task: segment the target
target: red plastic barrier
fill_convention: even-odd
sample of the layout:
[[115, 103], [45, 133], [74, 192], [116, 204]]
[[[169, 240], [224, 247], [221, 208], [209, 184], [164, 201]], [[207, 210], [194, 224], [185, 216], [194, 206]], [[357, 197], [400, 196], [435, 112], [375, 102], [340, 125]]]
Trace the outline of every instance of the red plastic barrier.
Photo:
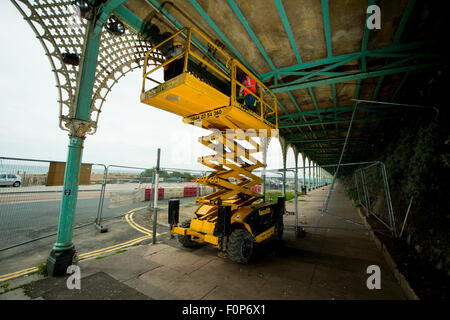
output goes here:
[[262, 190], [262, 186], [261, 185], [258, 185], [254, 186], [250, 189], [255, 192], [259, 192], [259, 194]]
[[198, 187], [194, 187], [196, 186], [192, 187], [184, 187], [184, 197], [190, 197], [197, 196], [197, 193]]
[[[150, 201], [153, 197], [153, 189], [149, 187], [146, 187], [145, 192], [145, 201]], [[158, 188], [158, 200], [163, 200], [164, 198], [164, 188]]]

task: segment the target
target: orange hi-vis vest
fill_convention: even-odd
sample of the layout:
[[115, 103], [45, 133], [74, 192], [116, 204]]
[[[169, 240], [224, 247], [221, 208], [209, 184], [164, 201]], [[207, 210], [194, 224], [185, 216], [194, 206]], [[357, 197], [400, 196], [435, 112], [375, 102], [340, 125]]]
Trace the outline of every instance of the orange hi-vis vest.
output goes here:
[[[246, 88], [247, 88], [251, 91], [256, 94], [256, 81], [250, 78], [249, 76], [245, 75], [245, 80], [244, 84]], [[244, 97], [248, 94], [249, 94], [248, 90], [244, 90]]]

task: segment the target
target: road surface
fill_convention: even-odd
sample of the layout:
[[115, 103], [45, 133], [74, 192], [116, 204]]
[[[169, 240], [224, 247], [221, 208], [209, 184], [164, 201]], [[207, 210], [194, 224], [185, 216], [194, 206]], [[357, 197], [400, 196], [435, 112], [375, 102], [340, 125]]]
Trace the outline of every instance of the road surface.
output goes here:
[[[4, 248], [54, 233], [57, 231], [62, 193], [60, 187], [56, 187], [34, 186], [35, 187], [13, 188], [1, 188], [0, 197], [0, 249]], [[95, 221], [99, 205], [100, 191], [100, 185], [95, 186], [81, 186], [78, 194], [78, 198], [75, 221], [75, 226], [81, 225]], [[110, 192], [127, 191], [131, 191], [140, 184], [130, 184], [108, 185], [105, 194], [102, 217], [106, 219], [116, 217], [129, 211], [132, 209], [149, 205], [149, 202], [142, 202], [130, 203], [119, 206], [110, 206], [109, 201]], [[185, 198], [181, 202], [193, 202], [194, 198]], [[158, 201], [162, 206], [168, 201]]]

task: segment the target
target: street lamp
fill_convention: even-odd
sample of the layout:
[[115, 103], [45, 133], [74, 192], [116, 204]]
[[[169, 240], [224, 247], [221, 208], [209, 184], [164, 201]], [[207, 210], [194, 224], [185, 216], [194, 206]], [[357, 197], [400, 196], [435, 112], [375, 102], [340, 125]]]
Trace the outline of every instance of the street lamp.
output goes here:
[[88, 20], [90, 20], [94, 17], [93, 10], [92, 11], [93, 7], [89, 4], [89, 2], [85, 0], [75, 0], [73, 3], [73, 7], [77, 14], [80, 18], [84, 18]]
[[115, 16], [110, 16], [112, 17], [109, 17], [106, 23], [106, 29], [112, 34], [118, 36], [122, 35], [125, 31], [125, 27], [123, 23]]

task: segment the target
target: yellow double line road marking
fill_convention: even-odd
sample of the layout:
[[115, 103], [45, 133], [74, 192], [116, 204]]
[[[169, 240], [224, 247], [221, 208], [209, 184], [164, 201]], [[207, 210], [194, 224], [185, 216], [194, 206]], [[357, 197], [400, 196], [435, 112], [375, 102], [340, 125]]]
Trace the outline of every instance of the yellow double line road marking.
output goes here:
[[[133, 218], [135, 212], [143, 208], [137, 208], [139, 209], [132, 210], [125, 215], [125, 219], [129, 224], [131, 227], [145, 234], [150, 235], [152, 234], [152, 231], [136, 223]], [[162, 235], [158, 233], [156, 235], [158, 236]], [[167, 234], [165, 233], [164, 233], [162, 234]]]
[[25, 269], [12, 273], [1, 276], [0, 277], [0, 282], [2, 282], [8, 280], [25, 275], [29, 274], [30, 273], [36, 272], [38, 269], [37, 267], [30, 267], [32, 268]]
[[[142, 209], [147, 208], [147, 206], [143, 207], [137, 208], [131, 210], [125, 215], [125, 219], [130, 226], [136, 230], [145, 234], [144, 236], [124, 242], [119, 244], [104, 248], [85, 253], [79, 255], [79, 259], [81, 260], [97, 256], [115, 251], [121, 249], [132, 246], [143, 241], [152, 238], [152, 231], [137, 224], [133, 219], [134, 213]], [[21, 270], [11, 273], [0, 276], [0, 282], [1, 282], [15, 278], [35, 272], [39, 269], [36, 267], [32, 267], [25, 269]], [[157, 237], [158, 236], [168, 233], [165, 232], [161, 234], [157, 233]]]
[[128, 247], [143, 241], [144, 240], [148, 239], [152, 236], [149, 235], [131, 240], [123, 243], [98, 250], [89, 252], [88, 253], [80, 254], [79, 257], [80, 260], [89, 258], [103, 254], [118, 250], [123, 248]]
[[152, 233], [150, 230], [143, 227], [139, 225], [134, 221], [133, 216], [135, 212], [136, 211], [132, 210], [125, 215], [125, 219], [130, 226], [136, 230], [142, 233], [149, 235]]

